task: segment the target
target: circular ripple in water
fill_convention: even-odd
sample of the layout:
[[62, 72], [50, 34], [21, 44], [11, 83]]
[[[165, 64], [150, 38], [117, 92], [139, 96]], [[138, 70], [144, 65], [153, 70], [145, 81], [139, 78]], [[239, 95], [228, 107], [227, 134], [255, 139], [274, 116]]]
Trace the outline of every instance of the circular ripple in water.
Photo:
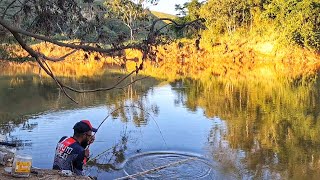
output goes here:
[[[152, 152], [140, 154], [130, 158], [129, 159], [124, 166], [124, 172], [128, 175], [132, 175], [138, 173], [143, 172], [154, 169], [158, 169], [157, 170], [144, 175], [137, 176], [134, 178], [141, 179], [216, 179], [222, 176], [214, 170], [215, 164], [214, 162], [210, 162], [199, 156], [188, 154], [173, 152]], [[158, 167], [166, 167], [159, 170]]]

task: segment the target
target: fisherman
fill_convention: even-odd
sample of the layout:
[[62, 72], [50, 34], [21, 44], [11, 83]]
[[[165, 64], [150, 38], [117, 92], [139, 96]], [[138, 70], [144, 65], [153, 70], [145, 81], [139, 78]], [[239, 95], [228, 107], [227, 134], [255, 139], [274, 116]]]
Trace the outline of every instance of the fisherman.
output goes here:
[[95, 138], [92, 133], [97, 131], [97, 129], [93, 128], [89, 120], [83, 120], [76, 123], [73, 128], [74, 132], [73, 137], [69, 137], [65, 136], [61, 138], [57, 145], [54, 158], [53, 169], [58, 170], [69, 170], [77, 175], [84, 176], [83, 167], [86, 163], [89, 158], [89, 150], [88, 146], [94, 142]]

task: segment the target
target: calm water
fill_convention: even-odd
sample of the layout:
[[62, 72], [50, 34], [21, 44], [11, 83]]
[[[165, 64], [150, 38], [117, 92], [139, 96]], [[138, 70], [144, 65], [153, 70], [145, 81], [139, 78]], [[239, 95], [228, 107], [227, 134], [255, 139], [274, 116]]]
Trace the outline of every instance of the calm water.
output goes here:
[[[33, 155], [33, 166], [41, 168], [51, 168], [56, 144], [63, 135], [72, 136], [72, 127], [78, 120], [89, 119], [95, 127], [113, 110], [126, 105], [132, 107], [122, 108], [111, 116], [101, 127], [96, 136], [96, 141], [90, 148], [93, 156], [102, 155], [86, 167], [86, 173], [101, 179], [113, 179], [194, 157], [198, 158], [137, 178], [141, 179], [317, 179], [320, 175], [320, 134], [319, 107], [320, 95], [318, 83], [306, 85], [282, 85], [276, 82], [261, 84], [237, 84], [223, 83], [216, 80], [205, 82], [187, 80], [170, 83], [161, 82], [151, 79], [145, 80], [123, 90], [116, 90], [107, 92], [86, 94], [71, 94], [79, 103], [79, 105], [73, 103], [60, 93], [50, 79], [41, 79], [36, 76], [0, 76], [0, 111], [1, 133], [5, 135], [9, 141], [17, 141], [20, 145], [18, 151]], [[114, 82], [121, 75], [115, 74], [109, 74], [102, 77], [90, 78], [64, 79], [65, 82], [81, 88], [108, 86]]]

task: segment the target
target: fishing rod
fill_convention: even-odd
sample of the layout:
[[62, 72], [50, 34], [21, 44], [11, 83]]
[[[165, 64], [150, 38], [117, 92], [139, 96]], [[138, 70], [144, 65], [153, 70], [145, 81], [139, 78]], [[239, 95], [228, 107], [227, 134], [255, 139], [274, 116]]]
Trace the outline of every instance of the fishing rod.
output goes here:
[[[97, 129], [96, 133], [95, 131], [92, 136], [95, 136], [98, 131], [104, 122], [114, 113], [119, 110], [124, 108], [127, 106], [122, 106], [118, 108], [113, 111], [107, 115], [99, 125], [97, 128]], [[92, 144], [86, 145], [88, 146], [84, 149], [87, 150], [90, 146]]]
[[[134, 105], [124, 105], [126, 106], [122, 106], [114, 110], [105, 117], [102, 121], [97, 128], [97, 129], [96, 133], [95, 131], [93, 135], [94, 137], [104, 122], [114, 113], [124, 108], [135, 108], [139, 109], [148, 115], [153, 120], [157, 127], [166, 147], [167, 147], [167, 144], [165, 140], [161, 130], [157, 122], [151, 114], [142, 108]], [[93, 160], [99, 157], [106, 152], [112, 148], [110, 148], [106, 150], [99, 154], [93, 158], [90, 158], [88, 162]], [[89, 148], [91, 144], [90, 144], [84, 149], [88, 149]]]
[[4, 142], [0, 142], [0, 145], [8, 146], [13, 147], [17, 147], [17, 144], [16, 143]]

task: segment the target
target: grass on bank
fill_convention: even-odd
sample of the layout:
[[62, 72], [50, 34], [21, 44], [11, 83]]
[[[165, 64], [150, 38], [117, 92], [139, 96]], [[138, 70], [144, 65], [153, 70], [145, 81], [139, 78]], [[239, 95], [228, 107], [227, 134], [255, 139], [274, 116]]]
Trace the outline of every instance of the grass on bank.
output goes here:
[[[218, 78], [229, 81], [247, 80], [254, 81], [287, 81], [291, 82], [311, 80], [316, 76], [319, 70], [320, 66], [319, 60], [320, 56], [315, 52], [294, 45], [286, 46], [279, 41], [276, 35], [271, 32], [267, 33], [263, 36], [259, 36], [255, 33], [236, 33], [231, 36], [224, 36], [213, 38], [206, 38], [211, 35], [209, 31], [203, 33], [199, 51], [195, 46], [195, 40], [183, 39], [164, 46], [156, 47], [157, 57], [156, 62], [146, 61], [144, 70], [140, 73], [158, 78], [173, 81], [177, 79], [186, 78], [209, 80], [213, 78]], [[100, 73], [114, 65], [119, 67], [125, 62], [120, 58], [116, 58], [106, 57], [94, 52], [90, 53], [80, 50], [66, 58], [64, 62], [49, 63], [56, 75], [61, 76], [93, 76]], [[2, 73], [31, 72], [38, 73], [39, 68], [36, 64], [31, 62], [21, 63], [14, 63], [6, 61], [1, 63], [3, 67]], [[36, 50], [41, 52], [50, 57], [60, 57], [71, 51], [71, 49], [61, 47], [48, 43], [41, 43], [31, 46]], [[19, 58], [28, 57], [28, 53], [16, 45], [10, 45], [3, 48], [10, 58]], [[141, 53], [134, 50], [126, 50], [127, 59], [138, 57], [141, 61]], [[136, 67], [136, 62], [126, 61], [126, 70], [129, 71]]]

